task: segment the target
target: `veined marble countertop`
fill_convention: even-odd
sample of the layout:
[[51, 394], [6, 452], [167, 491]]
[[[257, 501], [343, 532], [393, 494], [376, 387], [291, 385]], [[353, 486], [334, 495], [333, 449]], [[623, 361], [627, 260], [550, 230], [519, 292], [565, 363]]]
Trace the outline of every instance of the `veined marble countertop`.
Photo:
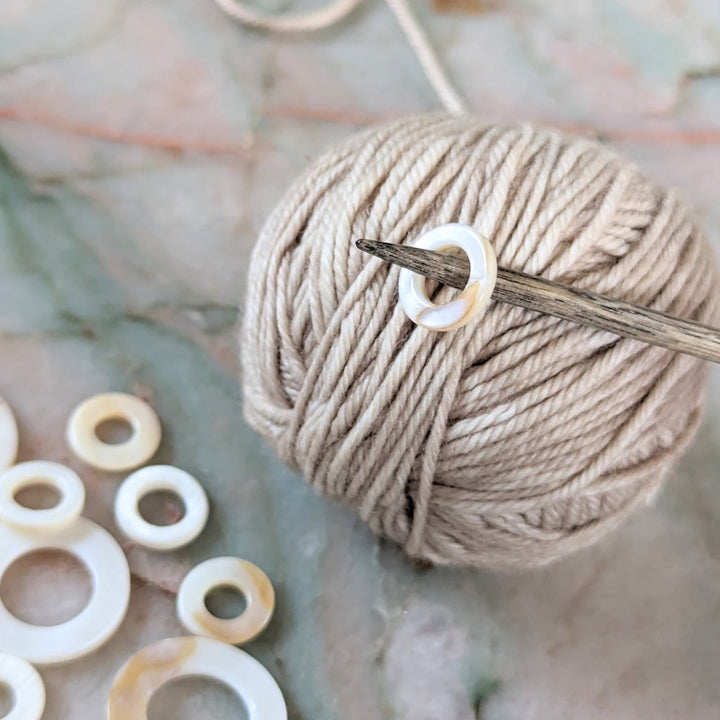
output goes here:
[[[337, 27], [300, 38], [272, 36], [238, 27], [209, 0], [1, 0], [0, 9], [0, 392], [17, 412], [21, 433], [20, 459], [42, 458], [68, 462], [80, 472], [88, 487], [87, 515], [118, 535], [110, 510], [119, 477], [90, 470], [70, 457], [63, 438], [66, 416], [78, 401], [101, 390], [124, 390], [146, 396], [158, 410], [166, 431], [158, 460], [179, 465], [201, 478], [212, 500], [211, 520], [200, 540], [184, 551], [161, 556], [124, 543], [133, 572], [133, 594], [127, 619], [114, 639], [92, 657], [41, 672], [48, 688], [47, 720], [99, 720], [113, 675], [131, 653], [156, 639], [183, 633], [174, 616], [174, 593], [187, 570], [199, 560], [219, 554], [239, 555], [260, 564], [275, 582], [279, 608], [270, 629], [246, 648], [279, 680], [294, 720], [571, 720], [720, 717], [720, 377], [713, 373], [704, 428], [657, 502], [605, 541], [551, 567], [520, 575], [412, 568], [395, 548], [377, 541], [350, 512], [317, 496], [279, 462], [242, 421], [234, 331], [249, 253], [262, 222], [293, 178], [326, 146], [376, 121], [440, 107], [393, 17], [381, 0], [369, 0]], [[476, 113], [498, 120], [527, 120], [601, 138], [636, 161], [659, 182], [678, 186], [715, 243], [720, 242], [720, 3], [701, 0], [420, 0], [413, 3], [451, 76]], [[16, 573], [2, 585], [3, 598], [27, 617], [44, 620], [78, 602], [83, 573], [66, 564], [46, 566], [35, 586]], [[243, 717], [238, 700], [208, 683], [191, 681], [166, 692], [150, 720]]]

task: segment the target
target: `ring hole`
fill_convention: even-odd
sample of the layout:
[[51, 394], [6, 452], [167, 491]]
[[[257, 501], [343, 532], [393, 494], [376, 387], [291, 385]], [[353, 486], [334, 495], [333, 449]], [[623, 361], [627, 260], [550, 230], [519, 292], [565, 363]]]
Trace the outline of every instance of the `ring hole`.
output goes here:
[[211, 614], [220, 619], [232, 619], [240, 616], [247, 609], [247, 600], [245, 595], [236, 587], [229, 585], [220, 585], [210, 590], [206, 595], [204, 599], [204, 603], [206, 608]]
[[7, 610], [19, 620], [38, 626], [52, 626], [66, 622], [79, 614], [88, 604], [92, 591], [92, 582], [86, 567], [76, 556], [61, 550], [50, 549], [35, 551], [22, 556], [10, 565], [4, 574], [0, 583], [0, 596]]
[[95, 429], [95, 433], [98, 439], [105, 444], [116, 445], [127, 443], [132, 438], [134, 431], [130, 422], [124, 418], [109, 418], [100, 422]]
[[138, 506], [138, 510], [140, 514], [147, 522], [157, 526], [167, 526], [175, 524], [181, 520], [186, 514], [186, 509], [182, 499], [179, 495], [171, 491], [161, 490], [157, 490], [149, 493], [140, 499]]
[[[449, 286], [426, 277], [424, 287], [427, 298], [437, 305], [444, 305], [457, 299], [463, 291], [460, 289]], [[469, 264], [469, 259], [463, 248], [452, 246], [439, 251], [445, 254], [466, 259]]]
[[0, 680], [0, 719], [4, 718], [9, 715], [15, 706], [16, 700], [13, 689], [7, 684]]
[[249, 720], [250, 716], [242, 699], [226, 685], [211, 678], [191, 676], [174, 679], [164, 684], [154, 693], [148, 706], [147, 720], [166, 720], [171, 717], [175, 720], [196, 720], [203, 717], [212, 718], [216, 720]]
[[54, 508], [60, 503], [62, 496], [61, 492], [47, 480], [42, 478], [34, 480], [17, 490], [14, 494], [13, 499], [20, 505], [28, 509], [38, 510], [42, 510]]

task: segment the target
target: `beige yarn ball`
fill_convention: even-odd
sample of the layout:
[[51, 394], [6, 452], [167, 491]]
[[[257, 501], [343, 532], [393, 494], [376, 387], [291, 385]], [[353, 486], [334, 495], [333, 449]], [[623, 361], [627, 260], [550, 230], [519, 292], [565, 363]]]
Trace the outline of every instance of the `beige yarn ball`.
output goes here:
[[713, 254], [674, 193], [650, 185], [635, 167], [597, 143], [523, 125], [498, 127], [469, 117], [423, 116], [408, 118], [356, 135], [319, 159], [289, 190], [262, 230], [251, 260], [241, 345], [246, 418], [292, 468], [299, 470], [317, 491], [354, 507], [375, 532], [401, 544], [411, 556], [439, 564], [499, 567], [540, 565], [596, 540], [653, 497], [669, 467], [693, 437], [700, 420], [707, 364], [697, 359], [494, 301], [482, 319], [450, 333], [435, 333], [413, 325], [402, 312], [397, 295], [398, 270], [355, 249], [354, 241], [362, 237], [404, 244], [438, 224], [461, 221], [490, 238], [499, 264], [711, 324], [718, 323], [718, 295]]

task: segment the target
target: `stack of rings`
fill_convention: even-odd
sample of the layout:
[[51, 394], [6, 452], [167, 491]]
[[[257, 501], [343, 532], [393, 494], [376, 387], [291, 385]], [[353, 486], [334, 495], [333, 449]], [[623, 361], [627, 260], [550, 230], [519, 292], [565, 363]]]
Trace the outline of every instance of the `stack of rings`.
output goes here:
[[[0, 397], [0, 580], [16, 559], [42, 548], [66, 551], [81, 560], [91, 574], [93, 593], [85, 609], [62, 625], [37, 626], [20, 621], [9, 612], [0, 599], [0, 682], [10, 687], [16, 703], [6, 720], [40, 720], [45, 704], [45, 691], [41, 678], [30, 663], [48, 665], [76, 659], [97, 649], [115, 633], [125, 616], [130, 598], [130, 573], [124, 553], [110, 533], [82, 516], [86, 489], [75, 471], [56, 462], [34, 461], [13, 465], [17, 449], [17, 426], [9, 408]], [[232, 645], [247, 643], [265, 629], [274, 613], [275, 597], [273, 586], [263, 571], [250, 562], [232, 557], [218, 557], [199, 564], [184, 578], [177, 596], [177, 610], [181, 623], [195, 636], [167, 639], [143, 649], [130, 658], [113, 683], [108, 702], [108, 719], [145, 718], [150, 698], [158, 687], [173, 678], [191, 675], [209, 676], [226, 684], [240, 696], [248, 710], [250, 720], [287, 720], [287, 710], [281, 691], [268, 671], [255, 659]], [[116, 494], [115, 515], [120, 529], [136, 543], [155, 550], [172, 550], [192, 542], [205, 527], [209, 512], [208, 499], [200, 483], [187, 472], [166, 464], [139, 469], [124, 480]], [[158, 449], [161, 435], [160, 421], [150, 406], [138, 398], [119, 392], [90, 397], [73, 411], [67, 425], [67, 440], [74, 453], [89, 465], [103, 470], [118, 471], [135, 468], [147, 462]], [[164, 526], [150, 524], [139, 513], [139, 503], [144, 496], [159, 490], [174, 492], [182, 499], [186, 512], [176, 524]], [[235, 618], [221, 619], [209, 613], [204, 601], [213, 588], [232, 586], [245, 596], [246, 609]], [[61, 498], [53, 508], [29, 509], [16, 500], [20, 490], [37, 485], [51, 486]], [[127, 442], [115, 445], [103, 442], [97, 435], [98, 425], [109, 419], [124, 419], [134, 432]]]
[[[130, 573], [125, 555], [113, 537], [100, 526], [81, 516], [85, 501], [85, 486], [73, 470], [58, 463], [43, 461], [30, 461], [11, 466], [0, 474], [0, 580], [16, 560], [38, 550], [55, 549], [65, 551], [83, 562], [92, 579], [93, 593], [87, 606], [77, 615], [64, 623], [50, 626], [39, 626], [20, 621], [0, 602], [0, 652], [9, 653], [30, 662], [41, 664], [55, 664], [78, 658], [95, 650], [113, 635], [125, 616], [130, 596]], [[60, 499], [54, 507], [39, 509], [25, 508], [17, 499], [18, 492], [26, 488], [37, 485], [53, 487]], [[18, 699], [19, 706], [23, 707], [24, 699]]]
[[0, 602], [0, 651], [10, 653], [37, 664], [56, 664], [83, 656], [98, 648], [113, 635], [124, 618], [128, 606], [130, 591], [130, 573], [124, 553], [110, 534], [97, 524], [79, 516], [72, 524], [62, 529], [41, 534], [16, 529], [0, 522], [0, 581], [9, 567], [19, 558], [40, 549], [58, 549], [73, 555], [83, 562], [91, 576], [93, 592], [88, 605], [77, 615], [65, 623], [51, 626], [36, 626], [20, 621]]
[[[272, 676], [258, 661], [232, 645], [249, 641], [258, 635], [267, 625], [273, 613], [275, 598], [273, 587], [264, 572], [250, 562], [230, 557], [220, 557], [203, 562], [188, 573], [181, 585], [177, 598], [177, 611], [182, 623], [193, 636], [167, 639], [146, 647], [130, 658], [115, 678], [108, 700], [108, 720], [123, 720], [127, 718], [146, 718], [151, 698], [159, 687], [172, 679], [188, 676], [206, 676], [225, 684], [239, 696], [247, 709], [249, 720], [287, 720], [287, 711], [282, 693]], [[247, 607], [237, 618], [223, 619], [213, 616], [205, 607], [205, 599], [210, 590], [222, 586], [233, 586], [245, 596]]]

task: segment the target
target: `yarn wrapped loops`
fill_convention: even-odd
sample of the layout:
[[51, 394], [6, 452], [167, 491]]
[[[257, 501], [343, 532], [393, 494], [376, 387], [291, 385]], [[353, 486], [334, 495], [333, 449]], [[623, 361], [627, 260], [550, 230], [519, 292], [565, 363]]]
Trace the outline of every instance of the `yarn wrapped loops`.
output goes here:
[[[704, 361], [491, 300], [485, 316], [455, 332], [435, 333], [413, 325], [404, 315], [397, 297], [398, 270], [355, 249], [358, 237], [405, 244], [435, 226], [453, 221], [468, 224], [490, 239], [501, 265], [711, 324], [717, 323], [719, 302], [713, 253], [673, 192], [651, 186], [636, 168], [597, 143], [523, 125], [498, 127], [467, 117], [412, 117], [356, 135], [319, 159], [291, 188], [262, 229], [251, 259], [241, 344], [246, 417], [292, 468], [299, 470], [318, 492], [353, 506], [374, 532], [400, 543], [411, 556], [439, 564], [509, 567], [539, 566], [597, 539], [654, 496], [671, 463], [690, 442], [699, 424], [706, 370]], [[442, 288], [438, 301], [456, 291]]]

